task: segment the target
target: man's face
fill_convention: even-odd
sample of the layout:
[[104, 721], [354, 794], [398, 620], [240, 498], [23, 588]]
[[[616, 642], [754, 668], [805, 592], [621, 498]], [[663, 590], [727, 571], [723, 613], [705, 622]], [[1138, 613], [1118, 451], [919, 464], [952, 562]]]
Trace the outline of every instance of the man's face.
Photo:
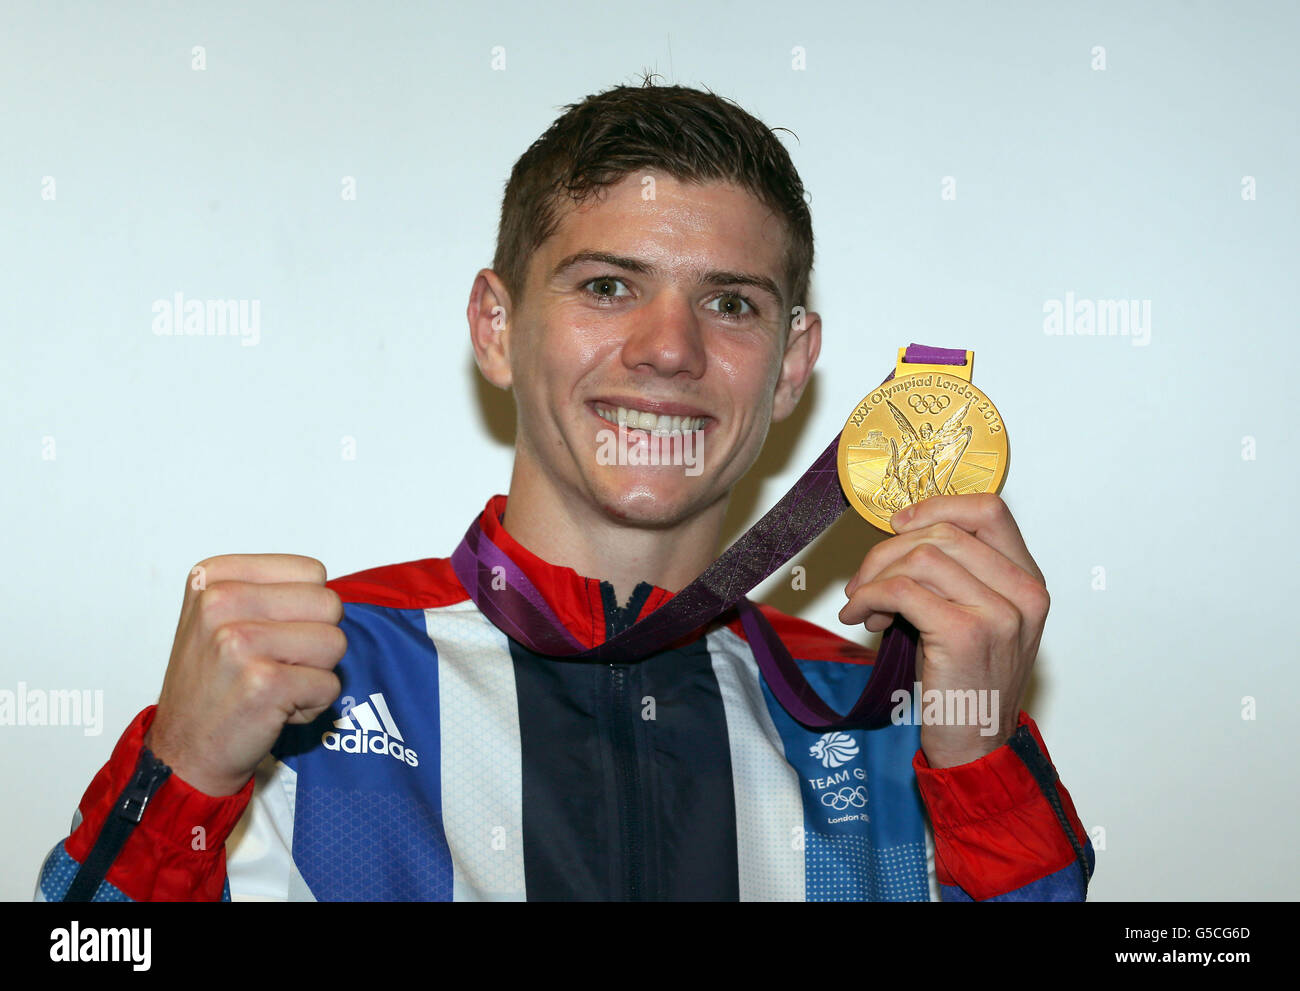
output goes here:
[[[820, 331], [787, 333], [789, 318], [782, 298], [786, 237], [784, 223], [751, 194], [728, 184], [694, 185], [655, 175], [652, 198], [643, 197], [642, 173], [634, 173], [564, 214], [557, 231], [530, 259], [524, 296], [509, 315], [508, 366], [518, 410], [516, 472], [530, 472], [567, 498], [586, 500], [611, 518], [642, 526], [672, 526], [722, 499], [756, 459], [774, 416], [783, 419], [793, 408], [815, 360]], [[655, 424], [688, 432], [699, 424], [693, 438], [662, 439], [639, 427], [645, 414], [698, 419]], [[695, 464], [643, 464], [657, 445], [660, 461], [669, 460], [675, 443], [679, 462], [691, 457]]]

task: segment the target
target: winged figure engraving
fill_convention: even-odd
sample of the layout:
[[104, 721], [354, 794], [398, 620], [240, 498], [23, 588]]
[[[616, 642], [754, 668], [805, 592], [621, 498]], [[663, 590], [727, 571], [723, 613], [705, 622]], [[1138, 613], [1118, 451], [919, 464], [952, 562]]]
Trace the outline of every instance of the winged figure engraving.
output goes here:
[[961, 425], [973, 402], [969, 400], [948, 418], [936, 432], [928, 421], [921, 424], [919, 430], [915, 429], [905, 415], [891, 401], [885, 400], [901, 433], [901, 443], [890, 437], [890, 458], [880, 485], [869, 499], [873, 505], [887, 515], [934, 495], [953, 494], [949, 482], [972, 438], [973, 427]]

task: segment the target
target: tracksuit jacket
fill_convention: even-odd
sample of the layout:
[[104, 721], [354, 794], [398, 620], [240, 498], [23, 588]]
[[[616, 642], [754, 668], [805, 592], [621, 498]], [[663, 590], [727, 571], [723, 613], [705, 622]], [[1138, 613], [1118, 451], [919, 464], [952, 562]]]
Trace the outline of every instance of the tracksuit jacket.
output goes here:
[[[446, 557], [370, 569], [327, 582], [344, 601], [341, 699], [310, 726], [287, 726], [249, 783], [234, 796], [208, 797], [172, 774], [149, 797], [133, 779], [155, 705], [137, 715], [83, 795], [70, 835], [51, 850], [39, 875], [37, 900], [62, 900], [106, 829], [114, 831], [79, 879], [74, 895], [95, 900], [1083, 900], [1094, 863], [1093, 849], [1033, 721], [1021, 711], [1016, 736], [997, 750], [967, 765], [931, 770], [919, 745], [919, 726], [905, 722], [875, 730], [819, 732], [800, 726], [780, 707], [761, 674], [734, 609], [638, 662], [613, 664], [535, 655], [489, 622], [462, 587]], [[506, 496], [491, 498], [479, 520], [486, 534], [519, 565], [570, 631], [588, 648], [598, 645], [662, 605], [673, 593], [643, 582], [621, 607], [609, 584], [548, 563], [516, 543], [500, 524]], [[764, 605], [761, 609], [812, 685], [837, 711], [847, 711], [872, 671], [873, 651]]]

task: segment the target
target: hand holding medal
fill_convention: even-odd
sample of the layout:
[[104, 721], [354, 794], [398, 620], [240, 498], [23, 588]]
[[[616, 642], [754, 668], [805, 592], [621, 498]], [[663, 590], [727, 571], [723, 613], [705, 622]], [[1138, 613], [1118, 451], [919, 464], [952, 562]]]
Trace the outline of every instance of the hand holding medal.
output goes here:
[[917, 690], [928, 700], [932, 693], [989, 693], [996, 722], [991, 727], [964, 720], [955, 725], [922, 720], [922, 748], [931, 767], [946, 767], [975, 760], [1004, 744], [1016, 730], [1020, 703], [1038, 647], [1049, 603], [1042, 578], [1005, 503], [996, 494], [1007, 472], [1007, 433], [999, 411], [970, 381], [973, 353], [913, 347], [901, 352], [895, 374], [861, 402], [849, 419], [839, 441], [837, 465], [845, 496], [858, 513], [878, 528], [897, 534], [872, 548], [845, 590], [850, 600], [839, 614], [842, 623], [864, 623], [868, 631], [880, 632], [902, 617], [920, 633], [916, 653]]

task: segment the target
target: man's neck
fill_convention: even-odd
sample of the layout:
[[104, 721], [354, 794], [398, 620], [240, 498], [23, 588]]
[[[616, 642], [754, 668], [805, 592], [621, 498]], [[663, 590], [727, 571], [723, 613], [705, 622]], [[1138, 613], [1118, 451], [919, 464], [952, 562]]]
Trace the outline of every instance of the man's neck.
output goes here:
[[705, 570], [715, 558], [728, 499], [722, 499], [696, 515], [670, 527], [645, 528], [614, 519], [588, 501], [564, 497], [556, 489], [517, 470], [512, 477], [503, 525], [513, 539], [550, 564], [570, 567], [580, 575], [607, 581], [613, 586], [620, 605], [627, 603], [637, 584], [643, 581], [677, 593]]

